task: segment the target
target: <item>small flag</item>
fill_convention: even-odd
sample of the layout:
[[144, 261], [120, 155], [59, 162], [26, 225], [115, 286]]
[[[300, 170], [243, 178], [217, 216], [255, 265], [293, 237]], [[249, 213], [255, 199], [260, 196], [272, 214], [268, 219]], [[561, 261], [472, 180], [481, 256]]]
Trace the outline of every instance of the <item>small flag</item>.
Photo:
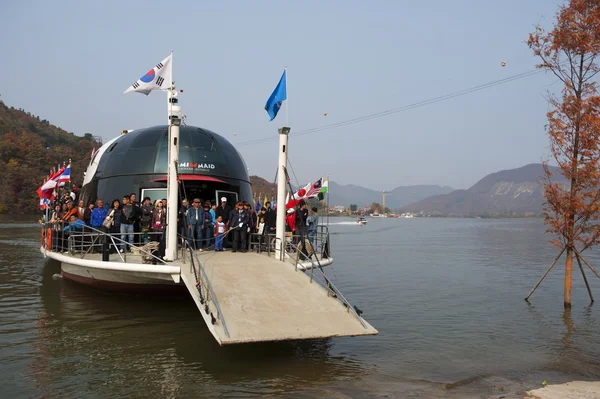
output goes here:
[[154, 90], [168, 90], [172, 83], [172, 66], [171, 62], [172, 58], [172, 53], [162, 61], [158, 63], [155, 67], [151, 69], [144, 75], [129, 87], [124, 93], [125, 94], [132, 92], [138, 92], [147, 95]]
[[322, 187], [322, 182], [323, 178], [322, 177], [316, 181], [309, 190], [307, 190], [306, 196], [309, 200], [310, 199], [317, 197]]
[[70, 163], [64, 170], [58, 178], [57, 182], [58, 184], [58, 186], [65, 186], [63, 185], [67, 182], [70, 182]]
[[51, 177], [41, 186], [39, 190], [41, 191], [45, 191], [52, 190], [57, 186], [58, 179], [65, 169], [65, 167], [64, 167], [57, 169], [57, 172], [53, 173]]
[[276, 210], [277, 206], [277, 203], [274, 196], [273, 196], [271, 200], [272, 209], [275, 210]]
[[286, 73], [285, 69], [278, 84], [267, 101], [265, 107], [264, 107], [270, 117], [270, 121], [274, 120], [280, 108], [282, 103], [287, 100], [287, 92]]
[[262, 206], [260, 199], [260, 195], [259, 194], [258, 200], [256, 202], [255, 206], [255, 210], [257, 213], [261, 210]]
[[328, 179], [327, 177], [321, 188], [318, 195], [318, 199], [322, 201], [324, 199], [325, 195], [328, 191]]

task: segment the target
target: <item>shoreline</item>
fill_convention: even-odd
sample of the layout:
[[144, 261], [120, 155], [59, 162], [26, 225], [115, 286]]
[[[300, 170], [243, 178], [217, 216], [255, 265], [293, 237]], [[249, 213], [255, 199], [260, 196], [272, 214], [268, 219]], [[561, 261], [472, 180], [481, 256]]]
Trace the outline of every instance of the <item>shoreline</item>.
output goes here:
[[600, 399], [600, 381], [585, 381], [577, 380], [560, 384], [554, 384], [548, 385], [542, 388], [533, 389], [526, 392], [527, 397], [541, 399], [568, 399], [572, 398], [583, 399]]

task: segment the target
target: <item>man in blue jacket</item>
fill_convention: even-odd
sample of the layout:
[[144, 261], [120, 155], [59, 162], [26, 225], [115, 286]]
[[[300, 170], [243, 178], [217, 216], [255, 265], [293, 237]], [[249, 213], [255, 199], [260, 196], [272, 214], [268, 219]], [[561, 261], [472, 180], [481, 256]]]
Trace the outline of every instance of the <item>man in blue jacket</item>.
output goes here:
[[99, 199], [96, 202], [96, 207], [92, 211], [90, 221], [91, 227], [102, 230], [105, 230], [102, 224], [107, 215], [107, 210], [103, 206], [103, 200]]
[[[96, 202], [96, 207], [92, 211], [90, 219], [90, 223], [91, 227], [97, 230], [100, 230], [106, 233], [108, 232], [108, 229], [102, 225], [103, 222], [107, 215], [107, 210], [103, 206], [103, 202], [100, 198]], [[103, 245], [105, 237], [101, 237], [97, 244]], [[92, 233], [98, 233], [93, 230]], [[98, 249], [97, 247], [93, 249]]]
[[186, 212], [186, 217], [188, 228], [188, 238], [190, 246], [198, 251], [202, 251], [202, 242], [203, 234], [205, 227], [205, 213], [204, 209], [200, 208], [200, 199], [196, 197], [193, 201], [192, 206]]

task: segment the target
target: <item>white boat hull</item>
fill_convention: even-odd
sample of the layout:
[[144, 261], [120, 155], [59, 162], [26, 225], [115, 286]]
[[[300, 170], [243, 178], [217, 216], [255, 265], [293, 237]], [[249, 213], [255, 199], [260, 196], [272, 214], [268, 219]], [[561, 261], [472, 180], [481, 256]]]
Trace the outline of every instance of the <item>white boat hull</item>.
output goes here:
[[61, 263], [61, 275], [66, 279], [97, 288], [111, 291], [134, 292], [146, 292], [151, 291], [168, 293], [173, 292], [185, 291], [185, 287], [180, 282], [180, 265], [152, 265], [109, 261], [105, 262], [100, 260], [84, 259], [55, 252], [47, 251], [42, 248], [42, 254]]

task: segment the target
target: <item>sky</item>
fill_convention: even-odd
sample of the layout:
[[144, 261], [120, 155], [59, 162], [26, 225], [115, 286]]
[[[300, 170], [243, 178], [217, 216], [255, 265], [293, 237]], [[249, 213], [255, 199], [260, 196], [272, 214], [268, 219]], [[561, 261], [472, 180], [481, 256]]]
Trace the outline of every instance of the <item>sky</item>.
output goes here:
[[382, 191], [403, 185], [436, 184], [466, 189], [488, 174], [546, 160], [550, 150], [545, 132], [548, 93], [561, 89], [552, 74], [540, 73], [462, 96], [356, 123], [295, 136], [300, 132], [399, 108], [534, 70], [537, 61], [524, 42], [537, 23], [550, 29], [560, 2], [553, 0], [435, 0], [423, 2], [398, 0], [212, 1], [64, 1], [56, 2], [23, 0], [16, 2], [1, 2], [0, 47], [0, 97], [7, 105], [22, 108], [78, 136], [87, 132], [110, 139], [122, 131], [167, 123], [166, 92], [152, 92], [148, 97], [135, 93], [124, 95], [123, 91], [173, 50], [173, 76], [178, 88], [185, 91], [178, 97], [188, 124], [209, 129], [232, 141], [244, 158], [251, 174], [273, 181], [277, 165], [277, 129], [285, 124], [285, 108], [272, 123], [263, 107], [284, 70], [288, 68], [289, 157], [295, 178], [302, 184], [324, 175], [341, 184], [354, 184]]

